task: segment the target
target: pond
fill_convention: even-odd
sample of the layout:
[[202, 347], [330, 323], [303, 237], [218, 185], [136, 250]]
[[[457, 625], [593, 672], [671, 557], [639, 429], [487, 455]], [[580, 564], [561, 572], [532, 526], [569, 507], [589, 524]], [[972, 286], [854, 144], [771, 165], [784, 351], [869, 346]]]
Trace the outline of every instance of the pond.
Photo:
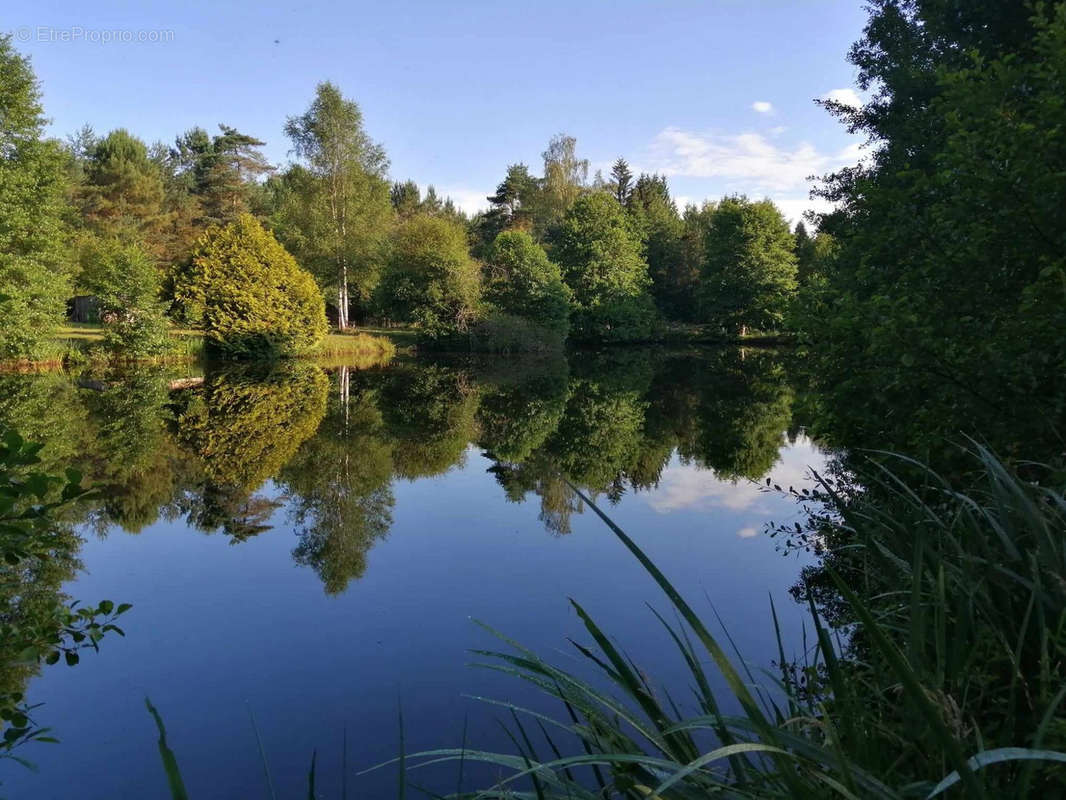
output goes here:
[[[406, 751], [462, 745], [511, 750], [498, 722], [507, 712], [470, 696], [502, 699], [554, 715], [562, 713], [531, 686], [500, 672], [476, 668], [471, 650], [503, 645], [478, 620], [552, 659], [585, 671], [568, 639], [590, 639], [568, 598], [578, 601], [655, 682], [685, 704], [690, 679], [668, 635], [647, 606], [667, 611], [664, 595], [628, 551], [572, 490], [571, 481], [628, 532], [709, 621], [716, 611], [752, 670], [770, 667], [777, 653], [769, 601], [776, 605], [789, 657], [801, 652], [805, 613], [788, 592], [810, 555], [785, 551], [765, 526], [798, 518], [796, 502], [764, 485], [767, 475], [784, 487], [810, 485], [808, 467], [822, 468], [827, 457], [804, 435], [784, 362], [771, 352], [724, 350], [682, 352], [624, 350], [552, 360], [406, 361], [364, 371], [291, 362], [272, 370], [227, 368], [189, 376], [162, 369], [101, 376], [38, 375], [0, 377], [0, 421], [45, 444], [42, 456], [49, 470], [75, 465], [101, 493], [69, 509], [66, 521], [80, 537], [75, 560], [56, 566], [53, 588], [86, 603], [107, 599], [134, 604], [121, 622], [126, 637], [110, 636], [72, 668], [61, 663], [24, 677], [38, 723], [51, 727], [60, 744], [31, 744], [17, 752], [38, 764], [39, 773], [1, 761], [3, 797], [141, 799], [168, 795], [154, 724], [144, 705], [147, 696], [160, 711], [191, 798], [271, 797], [266, 771], [278, 798], [306, 797], [310, 755], [317, 753], [318, 791], [324, 797], [396, 796], [396, 767], [356, 774], [399, 753], [401, 707]], [[443, 791], [456, 790], [453, 769], [414, 777]]]

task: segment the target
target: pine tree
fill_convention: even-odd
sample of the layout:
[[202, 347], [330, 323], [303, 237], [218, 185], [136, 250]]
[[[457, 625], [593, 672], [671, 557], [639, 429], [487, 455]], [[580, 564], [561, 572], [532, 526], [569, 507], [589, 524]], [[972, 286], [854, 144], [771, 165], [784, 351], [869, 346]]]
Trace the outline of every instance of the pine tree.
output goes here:
[[114, 239], [126, 244], [140, 244], [155, 257], [161, 256], [165, 223], [163, 202], [164, 196], [163, 177], [159, 165], [150, 160], [147, 145], [124, 129], [116, 129], [97, 142], [91, 153], [85, 172], [85, 181], [79, 193], [83, 217], [88, 229], [100, 237]]
[[611, 171], [612, 185], [613, 191], [617, 200], [623, 207], [627, 205], [632, 187], [632, 180], [633, 176], [628, 164], [624, 158], [619, 157], [614, 164]]

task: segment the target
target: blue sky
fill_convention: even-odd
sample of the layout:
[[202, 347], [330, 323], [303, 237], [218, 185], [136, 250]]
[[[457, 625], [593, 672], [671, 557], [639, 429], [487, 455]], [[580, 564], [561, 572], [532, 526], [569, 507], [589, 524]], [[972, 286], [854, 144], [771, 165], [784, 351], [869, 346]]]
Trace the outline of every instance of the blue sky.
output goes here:
[[[223, 122], [265, 140], [271, 161], [286, 162], [289, 146], [282, 133], [285, 117], [305, 110], [319, 81], [330, 79], [361, 106], [369, 133], [387, 147], [393, 178], [434, 184], [469, 210], [482, 206], [510, 162], [525, 161], [539, 174], [543, 149], [552, 134], [563, 131], [577, 137], [579, 153], [605, 172], [619, 154], [639, 170], [667, 172], [675, 198], [697, 201], [733, 192], [772, 197], [793, 219], [808, 206], [806, 177], [857, 160], [859, 143], [812, 100], [854, 86], [854, 68], [845, 62], [846, 50], [860, 33], [865, 17], [857, 0], [769, 0], [508, 2], [479, 0], [317, 3], [277, 2], [98, 2], [91, 5], [46, 0], [8, 9], [5, 18], [21, 51], [33, 57], [54, 134], [63, 136], [88, 122], [100, 133], [122, 125], [148, 141], [167, 141], [194, 124], [211, 129]], [[163, 41], [105, 42], [109, 31], [165, 31]]]

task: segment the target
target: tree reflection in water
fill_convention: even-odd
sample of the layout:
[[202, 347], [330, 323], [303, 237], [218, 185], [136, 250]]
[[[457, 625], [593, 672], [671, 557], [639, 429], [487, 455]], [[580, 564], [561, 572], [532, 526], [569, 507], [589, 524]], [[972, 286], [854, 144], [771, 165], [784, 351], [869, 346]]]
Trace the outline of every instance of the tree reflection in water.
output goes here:
[[393, 482], [438, 475], [462, 463], [470, 445], [479, 448], [492, 463], [490, 470], [510, 502], [538, 499], [542, 524], [551, 534], [569, 534], [572, 515], [584, 510], [567, 482], [614, 503], [627, 493], [655, 488], [672, 456], [728, 480], [759, 479], [774, 466], [792, 420], [792, 392], [782, 359], [772, 352], [723, 350], [671, 354], [660, 351], [622, 350], [552, 359], [398, 363], [387, 367], [327, 370], [298, 360], [264, 368], [211, 368], [201, 381], [178, 381], [165, 369], [144, 369], [77, 380], [55, 375], [4, 377], [0, 420], [44, 442], [45, 464], [75, 465], [102, 494], [77, 506], [69, 522], [89, 523], [101, 536], [114, 526], [135, 534], [159, 518], [182, 519], [203, 532], [220, 532], [237, 544], [274, 526], [282, 509], [298, 538], [292, 558], [317, 572], [327, 593], [339, 593], [366, 572], [368, 551], [389, 532], [395, 503]]

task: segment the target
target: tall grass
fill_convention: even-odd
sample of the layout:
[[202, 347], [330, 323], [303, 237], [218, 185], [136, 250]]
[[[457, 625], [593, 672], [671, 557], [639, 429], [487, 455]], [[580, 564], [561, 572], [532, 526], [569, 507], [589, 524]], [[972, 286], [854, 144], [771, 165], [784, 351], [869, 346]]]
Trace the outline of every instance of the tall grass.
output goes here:
[[352, 333], [332, 333], [308, 355], [312, 358], [345, 364], [351, 366], [373, 366], [388, 363], [396, 355], [396, 345], [389, 339], [382, 336], [374, 336], [359, 332]]

